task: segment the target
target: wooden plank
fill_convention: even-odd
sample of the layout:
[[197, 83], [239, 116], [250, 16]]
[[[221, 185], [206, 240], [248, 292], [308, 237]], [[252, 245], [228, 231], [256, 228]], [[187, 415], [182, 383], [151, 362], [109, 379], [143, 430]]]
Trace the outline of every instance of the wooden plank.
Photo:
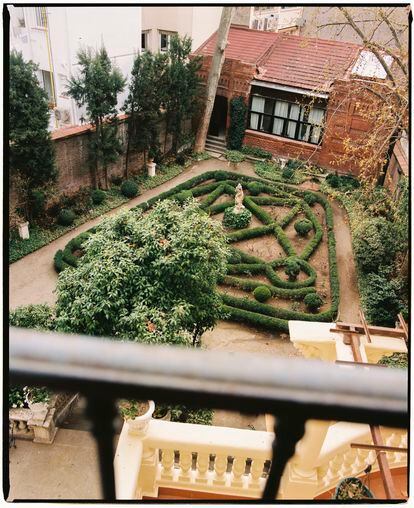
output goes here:
[[403, 448], [390, 446], [382, 445], [383, 446], [361, 443], [352, 443], [350, 444], [351, 448], [356, 448], [374, 450], [382, 450], [386, 452], [391, 452], [408, 453], [408, 448]]
[[[404, 331], [400, 328], [384, 328], [380, 331], [381, 326], [373, 326], [367, 325], [371, 335], [377, 335], [385, 337], [390, 337], [396, 339], [405, 339], [405, 335]], [[354, 331], [351, 332], [348, 326], [337, 327], [339, 323], [336, 323], [336, 328], [330, 328], [329, 331], [335, 333], [353, 333], [357, 335], [365, 335], [365, 331], [362, 325], [354, 325]]]
[[[394, 483], [388, 461], [386, 455], [385, 451], [382, 450], [377, 453], [377, 459], [387, 499], [397, 499], [396, 491]], [[373, 441], [375, 446], [383, 447], [384, 446], [380, 430], [378, 426], [371, 425], [370, 428]]]
[[364, 313], [363, 314], [362, 310], [359, 310], [359, 314], [364, 330], [364, 332], [366, 336], [369, 343], [371, 343], [372, 342], [369, 329], [366, 321]]
[[389, 367], [387, 365], [377, 364], [365, 362], [361, 362], [341, 360], [336, 360], [335, 363], [340, 364], [360, 365], [364, 366], [373, 367], [385, 368]]

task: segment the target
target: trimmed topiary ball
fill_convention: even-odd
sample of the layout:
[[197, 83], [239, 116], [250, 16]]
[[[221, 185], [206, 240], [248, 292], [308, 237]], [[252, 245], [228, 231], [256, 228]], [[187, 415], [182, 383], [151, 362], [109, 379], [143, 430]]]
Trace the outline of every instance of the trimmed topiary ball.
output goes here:
[[313, 206], [317, 201], [317, 197], [313, 193], [309, 192], [306, 192], [303, 199], [309, 206]]
[[299, 235], [304, 237], [312, 230], [313, 226], [311, 221], [307, 219], [302, 219], [295, 222], [294, 227], [296, 231]]
[[282, 175], [283, 179], [287, 180], [291, 180], [292, 179], [294, 174], [294, 170], [290, 167], [286, 166], [285, 167], [282, 172]]
[[59, 213], [57, 219], [58, 224], [62, 225], [63, 226], [71, 226], [74, 221], [76, 217], [76, 215], [72, 210], [68, 209], [62, 209]]
[[181, 204], [188, 200], [189, 198], [190, 200], [193, 196], [192, 192], [189, 190], [183, 190], [174, 196], [174, 199], [180, 203]]
[[223, 220], [223, 225], [228, 228], [235, 229], [242, 229], [248, 226], [251, 220], [252, 216], [251, 212], [245, 208], [239, 213], [237, 215], [234, 211], [234, 207], [230, 207], [225, 209]]
[[301, 270], [300, 264], [299, 263], [296, 259], [292, 257], [287, 259], [285, 265], [285, 273], [289, 278], [290, 281], [295, 281]]
[[318, 310], [323, 304], [324, 302], [321, 296], [317, 293], [310, 293], [305, 296], [304, 301], [305, 304], [310, 311], [314, 312]]
[[127, 180], [122, 183], [121, 188], [121, 192], [125, 197], [132, 198], [138, 195], [138, 187], [137, 183], [131, 180]]
[[338, 175], [334, 174], [329, 174], [326, 178], [326, 182], [333, 188], [338, 188], [339, 186], [340, 181]]
[[186, 161], [186, 159], [184, 153], [180, 152], [181, 153], [178, 153], [175, 160], [178, 165], [184, 166]]
[[254, 290], [253, 294], [256, 300], [260, 302], [265, 302], [271, 298], [272, 294], [269, 288], [265, 286], [259, 286]]
[[98, 205], [105, 201], [106, 197], [106, 196], [105, 192], [99, 189], [96, 189], [92, 191], [91, 195], [91, 199], [93, 203], [93, 204]]
[[247, 188], [251, 195], [256, 196], [258, 196], [263, 190], [263, 185], [258, 182], [250, 182], [247, 184]]

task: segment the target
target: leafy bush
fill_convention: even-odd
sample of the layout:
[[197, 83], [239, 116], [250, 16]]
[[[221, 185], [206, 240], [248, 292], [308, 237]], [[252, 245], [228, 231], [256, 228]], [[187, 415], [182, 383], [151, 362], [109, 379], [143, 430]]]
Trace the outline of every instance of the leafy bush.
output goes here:
[[59, 212], [57, 219], [58, 224], [62, 225], [63, 226], [71, 226], [74, 221], [76, 217], [76, 215], [72, 210], [68, 209], [64, 209]]
[[44, 330], [53, 330], [55, 326], [55, 317], [54, 310], [46, 304], [37, 304], [17, 308], [9, 313], [9, 322], [11, 326], [33, 329]]
[[305, 304], [310, 311], [314, 312], [318, 310], [323, 304], [324, 302], [322, 298], [319, 294], [315, 293], [310, 293], [305, 296], [304, 301]]
[[262, 191], [263, 193], [263, 185], [262, 185], [258, 182], [251, 182], [247, 184], [247, 188], [251, 195], [256, 196], [258, 196]]
[[130, 198], [137, 196], [138, 192], [138, 187], [137, 183], [131, 180], [127, 180], [122, 183], [121, 188], [121, 192], [125, 197]]
[[40, 217], [44, 212], [45, 211], [45, 207], [46, 197], [44, 192], [40, 190], [33, 190], [30, 194], [30, 203], [31, 213], [34, 218]]
[[299, 235], [304, 237], [312, 230], [313, 226], [312, 222], [310, 220], [306, 219], [302, 219], [297, 221], [296, 221], [294, 225], [295, 230]]
[[246, 228], [249, 224], [252, 217], [252, 213], [246, 208], [242, 209], [241, 213], [235, 213], [234, 207], [227, 207], [224, 213], [223, 221], [223, 225], [228, 228], [235, 229], [241, 229]]
[[338, 188], [340, 183], [340, 181], [338, 175], [334, 174], [329, 174], [326, 178], [326, 182], [333, 188]]
[[243, 145], [240, 151], [246, 155], [249, 155], [253, 157], [261, 158], [269, 160], [272, 158], [272, 153], [265, 150], [259, 147], [246, 145]]
[[408, 353], [400, 353], [396, 352], [389, 356], [383, 356], [377, 363], [380, 365], [384, 365], [395, 368], [407, 369], [408, 367]]
[[122, 184], [122, 180], [123, 180], [122, 176], [118, 175], [112, 175], [111, 177], [111, 181], [114, 185], [119, 186]]
[[102, 190], [98, 189], [94, 189], [91, 193], [91, 199], [93, 203], [93, 204], [98, 205], [105, 201], [106, 197], [106, 193]]
[[312, 206], [317, 202], [317, 198], [314, 193], [309, 192], [305, 192], [304, 196], [304, 200], [308, 206]]
[[397, 316], [400, 310], [400, 304], [394, 281], [389, 281], [383, 276], [375, 273], [371, 273], [363, 277], [364, 281], [361, 285], [362, 293], [362, 297], [364, 304], [366, 317], [369, 323], [375, 325], [393, 327], [397, 319]]
[[272, 294], [269, 288], [265, 286], [258, 286], [253, 292], [253, 294], [256, 300], [260, 302], [265, 302], [271, 298]]
[[191, 191], [189, 190], [184, 190], [180, 192], [175, 196], [174, 197], [175, 200], [182, 204], [183, 203], [189, 199], [191, 199], [193, 196]]
[[230, 162], [234, 164], [237, 164], [242, 162], [246, 159], [245, 158], [244, 154], [239, 151], [235, 150], [226, 150], [225, 154], [224, 154], [226, 159]]
[[353, 234], [353, 243], [354, 251], [357, 263], [360, 269], [365, 272], [376, 272], [381, 265], [390, 264], [393, 262], [396, 252], [397, 247], [396, 236], [397, 236], [394, 224], [381, 217], [368, 218], [359, 222], [354, 229]]
[[299, 263], [295, 258], [291, 257], [286, 260], [285, 265], [285, 270], [284, 270], [290, 281], [295, 281], [301, 270], [300, 264]]
[[26, 396], [26, 394], [23, 388], [24, 387], [10, 387], [8, 396], [8, 400], [9, 408], [20, 408], [27, 407]]
[[289, 159], [287, 163], [286, 162], [286, 166], [294, 171], [304, 166], [304, 163], [301, 161], [297, 159]]
[[294, 170], [291, 168], [287, 166], [285, 166], [282, 172], [282, 175], [283, 179], [287, 180], [291, 180], [293, 178], [294, 174]]
[[233, 98], [230, 102], [230, 125], [228, 133], [228, 148], [231, 150], [241, 150], [246, 126], [247, 106], [243, 97], [239, 96]]
[[219, 170], [214, 172], [213, 177], [218, 181], [226, 180], [230, 177], [228, 177], [228, 172]]
[[175, 159], [175, 162], [181, 166], [184, 166], [186, 162], [186, 160], [185, 155], [181, 152], [179, 153], [178, 153]]

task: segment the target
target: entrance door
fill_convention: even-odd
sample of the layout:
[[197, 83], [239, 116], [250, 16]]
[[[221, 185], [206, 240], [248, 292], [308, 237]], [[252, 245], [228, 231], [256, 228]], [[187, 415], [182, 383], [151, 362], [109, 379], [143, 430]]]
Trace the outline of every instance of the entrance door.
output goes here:
[[226, 135], [227, 106], [227, 98], [222, 96], [216, 95], [215, 99], [212, 113], [210, 121], [208, 134], [214, 136], [219, 137], [224, 139]]

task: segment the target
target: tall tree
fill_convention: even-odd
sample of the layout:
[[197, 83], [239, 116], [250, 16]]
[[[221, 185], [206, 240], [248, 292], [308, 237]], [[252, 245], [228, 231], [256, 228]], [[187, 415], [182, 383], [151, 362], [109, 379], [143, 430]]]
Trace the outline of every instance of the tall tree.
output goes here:
[[56, 178], [56, 172], [53, 146], [48, 129], [49, 121], [49, 112], [47, 96], [45, 92], [41, 87], [36, 76], [37, 66], [31, 61], [25, 62], [20, 52], [12, 51], [10, 57], [10, 80], [9, 99], [10, 103], [9, 122], [9, 159], [12, 178], [21, 183], [18, 190], [23, 200], [26, 216], [30, 218], [30, 200], [31, 192], [37, 187], [43, 186]]
[[127, 148], [125, 170], [125, 177], [128, 178], [128, 167], [130, 148], [144, 151], [144, 162], [150, 148], [157, 148], [159, 143], [158, 139], [159, 135], [158, 127], [161, 114], [161, 107], [163, 100], [163, 84], [166, 72], [167, 57], [164, 53], [153, 54], [146, 52], [137, 56], [134, 61], [129, 89], [129, 94], [123, 108], [128, 116], [128, 131]]
[[167, 52], [168, 64], [167, 71], [165, 77], [163, 99], [166, 117], [166, 134], [172, 134], [172, 152], [177, 153], [178, 145], [182, 138], [183, 121], [191, 117], [198, 110], [200, 103], [200, 80], [198, 73], [201, 66], [201, 58], [197, 57], [190, 57], [192, 41], [189, 37], [180, 38], [177, 34], [171, 37], [169, 48]]
[[235, 7], [223, 7], [220, 23], [217, 34], [217, 39], [215, 51], [213, 56], [208, 78], [206, 89], [206, 98], [204, 110], [197, 132], [194, 150], [197, 153], [204, 151], [207, 134], [215, 99], [218, 84], [225, 57], [225, 49], [227, 45], [227, 40], [234, 8]]
[[70, 78], [68, 86], [68, 95], [74, 98], [78, 106], [85, 106], [88, 120], [94, 128], [89, 148], [90, 159], [92, 171], [93, 184], [96, 189], [100, 186], [99, 169], [102, 165], [104, 172], [104, 187], [109, 188], [108, 164], [116, 161], [121, 151], [121, 144], [118, 138], [116, 119], [118, 94], [124, 89], [126, 81], [118, 69], [112, 63], [104, 47], [95, 52], [90, 48], [79, 51], [77, 56], [80, 69], [79, 76]]
[[383, 183], [384, 175], [395, 145], [408, 127], [408, 113], [409, 93], [408, 78], [409, 74], [408, 27], [411, 14], [407, 9], [388, 6], [362, 8], [338, 6], [331, 9], [315, 29], [319, 31], [327, 28], [336, 30], [331, 37], [340, 39], [351, 34], [362, 46], [368, 61], [368, 54], [372, 55], [370, 64], [371, 69], [375, 66], [382, 71], [384, 79], [373, 79], [368, 76], [354, 75], [352, 81], [352, 85], [349, 89], [349, 100], [355, 103], [356, 112], [371, 125], [370, 129], [361, 136], [350, 137], [344, 140], [345, 153], [342, 161], [353, 162], [358, 166], [361, 178], [368, 184], [366, 187], [370, 193], [370, 187], [378, 182]]

